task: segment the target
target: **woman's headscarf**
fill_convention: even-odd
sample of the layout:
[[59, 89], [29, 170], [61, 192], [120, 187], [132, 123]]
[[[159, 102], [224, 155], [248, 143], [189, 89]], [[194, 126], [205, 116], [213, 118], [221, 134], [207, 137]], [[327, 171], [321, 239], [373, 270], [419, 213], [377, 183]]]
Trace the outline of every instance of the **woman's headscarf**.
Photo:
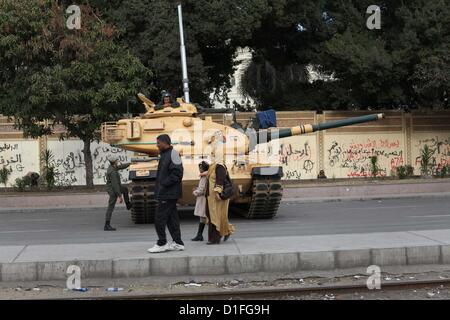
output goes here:
[[216, 131], [212, 137], [211, 139], [212, 151], [212, 163], [221, 164], [221, 165], [225, 165], [225, 155], [226, 157], [225, 150], [225, 139], [221, 131]]

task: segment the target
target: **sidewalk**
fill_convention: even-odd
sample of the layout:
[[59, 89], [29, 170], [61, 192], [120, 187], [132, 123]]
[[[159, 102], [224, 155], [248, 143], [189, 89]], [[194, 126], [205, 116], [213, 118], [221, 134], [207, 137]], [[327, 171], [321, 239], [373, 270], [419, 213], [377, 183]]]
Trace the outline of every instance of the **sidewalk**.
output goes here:
[[0, 246], [0, 281], [38, 281], [67, 279], [66, 271], [68, 266], [74, 264], [81, 267], [82, 278], [135, 278], [153, 276], [183, 276], [236, 274], [260, 272], [289, 272], [313, 270], [330, 270], [362, 267], [364, 269], [373, 264], [380, 266], [425, 265], [450, 264], [450, 230], [419, 231], [372, 233], [259, 238], [247, 238], [231, 239], [227, 242], [217, 246], [209, 246], [202, 243], [186, 242], [186, 251], [149, 254], [147, 250], [153, 243], [142, 242], [40, 245], [20, 246]]
[[[350, 181], [347, 183], [340, 181], [335, 182], [329, 181], [320, 182], [314, 181], [296, 182], [295, 184], [288, 182], [284, 185], [283, 201], [296, 201], [300, 203], [328, 201], [363, 200], [409, 197], [413, 198], [420, 197], [435, 197], [450, 196], [450, 179], [413, 179], [411, 180]], [[106, 206], [108, 199], [106, 192], [101, 192], [79, 193], [70, 192], [66, 193], [44, 193], [40, 194], [26, 193], [22, 193], [11, 195], [0, 195], [0, 213], [18, 211], [23, 212], [58, 210], [63, 210], [67, 208], [88, 209], [104, 208]]]

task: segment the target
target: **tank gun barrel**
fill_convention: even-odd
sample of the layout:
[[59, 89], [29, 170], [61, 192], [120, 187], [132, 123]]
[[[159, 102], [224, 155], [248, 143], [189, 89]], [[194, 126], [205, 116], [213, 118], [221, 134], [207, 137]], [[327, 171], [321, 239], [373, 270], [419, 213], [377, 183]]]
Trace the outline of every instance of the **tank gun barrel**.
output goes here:
[[[376, 121], [384, 118], [383, 112], [378, 114], [374, 114], [333, 121], [316, 124], [307, 124], [293, 127], [289, 128], [284, 128], [276, 130], [263, 130], [259, 131], [256, 135], [256, 139], [251, 134], [249, 137], [251, 141], [255, 141], [256, 140], [256, 144], [268, 142], [272, 140], [277, 139], [293, 136], [304, 134], [312, 133], [318, 131], [353, 125], [367, 122]], [[250, 144], [254, 146], [254, 143]]]
[[235, 111], [232, 109], [226, 109], [222, 108], [218, 109], [212, 108], [207, 108], [199, 106], [197, 106], [198, 113], [201, 114], [221, 114], [232, 113]]

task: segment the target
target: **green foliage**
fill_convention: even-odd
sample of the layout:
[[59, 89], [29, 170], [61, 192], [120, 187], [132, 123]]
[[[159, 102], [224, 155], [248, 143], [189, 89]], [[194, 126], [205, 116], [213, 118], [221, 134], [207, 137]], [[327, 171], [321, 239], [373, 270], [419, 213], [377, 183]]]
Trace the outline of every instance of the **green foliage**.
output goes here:
[[44, 166], [46, 167], [50, 167], [52, 162], [54, 159], [54, 155], [52, 151], [48, 149], [47, 149], [42, 153], [42, 157], [44, 161]]
[[[17, 178], [14, 185], [14, 189], [21, 192], [25, 191], [26, 187], [29, 186], [29, 185], [25, 179], [21, 178]], [[31, 181], [30, 182], [31, 184]]]
[[50, 190], [54, 188], [55, 184], [55, 180], [56, 172], [54, 167], [52, 163], [54, 159], [54, 155], [52, 151], [48, 149], [47, 149], [43, 152], [44, 166], [44, 180], [48, 190]]
[[90, 0], [90, 4], [104, 13], [102, 18], [116, 25], [120, 31], [122, 43], [129, 47], [154, 74], [147, 81], [155, 87], [150, 87], [143, 92], [159, 99], [161, 90], [166, 89], [176, 96], [182, 96], [178, 19], [176, 6], [182, 3], [189, 80], [192, 100], [204, 105], [210, 105], [210, 92], [222, 99], [226, 99], [227, 90], [231, 87], [230, 77], [234, 71], [234, 64], [233, 60], [236, 50], [240, 46], [246, 46], [253, 33], [261, 24], [262, 16], [268, 11], [267, 0], [184, 0], [180, 1], [154, 0], [150, 1], [144, 0]]
[[397, 176], [399, 179], [403, 179], [411, 177], [414, 175], [414, 168], [410, 165], [407, 165], [403, 166], [398, 166], [396, 169]]
[[431, 173], [430, 162], [432, 158], [432, 153], [428, 145], [424, 145], [423, 149], [421, 151], [421, 174], [425, 176], [429, 176]]
[[371, 165], [371, 169], [372, 177], [377, 177], [379, 173], [380, 169], [379, 168], [378, 161], [378, 157], [376, 156], [372, 156], [370, 159]]
[[44, 177], [48, 191], [54, 188], [55, 184], [55, 168], [51, 166], [44, 168]]
[[437, 175], [442, 178], [449, 177], [450, 177], [450, 165], [444, 165], [440, 170], [436, 172]]
[[0, 168], [0, 183], [3, 184], [4, 184], [5, 188], [6, 188], [10, 174], [12, 173], [12, 169], [5, 166], [3, 166], [1, 170]]
[[[450, 7], [447, 0], [428, 1], [424, 0], [390, 1], [381, 3], [381, 30], [369, 30], [366, 26], [366, 8], [374, 2], [367, 0], [334, 1], [330, 0], [168, 0], [59, 0], [28, 1], [24, 0], [2, 0], [0, 6], [0, 112], [23, 116], [18, 124], [27, 128], [27, 133], [34, 136], [51, 131], [52, 127], [33, 124], [46, 118], [65, 124], [78, 123], [70, 128], [71, 135], [82, 135], [90, 139], [97, 124], [126, 110], [127, 101], [134, 113], [143, 111], [142, 105], [134, 98], [138, 90], [158, 99], [163, 88], [178, 96], [182, 96], [178, 24], [176, 6], [180, 1], [183, 7], [188, 68], [192, 100], [208, 106], [211, 92], [225, 102], [235, 67], [233, 60], [238, 47], [252, 48], [253, 58], [242, 79], [242, 92], [257, 101], [259, 109], [331, 109], [448, 108], [450, 75]], [[71, 31], [65, 28], [65, 8], [74, 2], [83, 5], [82, 31]], [[321, 76], [316, 80], [311, 78], [307, 68], [312, 68]]]
[[[98, 129], [102, 122], [114, 120], [126, 111], [127, 101], [135, 101], [135, 94], [141, 90], [146, 80], [151, 74], [135, 55], [118, 43], [118, 35], [114, 27], [100, 20], [89, 5], [82, 5], [82, 28], [78, 30], [69, 30], [66, 26], [67, 15], [64, 8], [54, 0], [31, 1], [25, 0], [2, 0], [0, 4], [0, 88], [0, 113], [14, 117], [17, 126], [23, 129], [25, 135], [35, 137], [53, 132], [55, 125], [60, 124], [67, 128], [67, 133], [64, 137], [77, 137], [88, 143], [98, 138]], [[87, 175], [87, 185], [91, 184], [93, 177]]]
[[414, 167], [410, 165], [405, 165], [406, 169], [406, 173], [407, 177], [412, 177], [414, 174]]
[[[369, 5], [376, 4], [369, 0], [354, 0], [342, 1], [322, 0], [316, 1], [268, 0], [269, 12], [264, 17], [260, 28], [255, 31], [250, 45], [254, 52], [254, 59], [243, 77], [243, 91], [258, 102], [264, 108], [269, 105], [279, 109], [364, 109], [419, 108], [449, 108], [450, 68], [450, 7], [447, 0], [428, 1], [424, 0], [390, 1], [379, 4], [381, 11], [381, 30], [369, 30], [366, 26], [366, 10]], [[324, 79], [308, 79], [306, 67], [313, 67]]]

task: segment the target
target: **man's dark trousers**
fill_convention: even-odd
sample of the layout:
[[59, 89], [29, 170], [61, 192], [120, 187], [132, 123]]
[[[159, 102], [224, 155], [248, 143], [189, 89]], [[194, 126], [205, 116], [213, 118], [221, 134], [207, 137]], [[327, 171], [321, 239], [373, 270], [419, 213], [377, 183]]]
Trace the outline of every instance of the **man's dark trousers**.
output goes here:
[[[108, 207], [106, 214], [105, 220], [108, 222], [111, 221], [111, 217], [117, 202], [118, 196], [112, 192], [108, 192], [109, 196]], [[120, 189], [121, 192], [125, 203], [128, 204], [130, 203], [128, 189], [126, 186], [121, 186]]]
[[166, 225], [173, 240], [176, 244], [185, 245], [181, 239], [181, 234], [178, 214], [176, 205], [178, 200], [174, 199], [169, 199], [167, 200], [159, 200], [158, 204], [158, 208], [155, 214], [155, 228], [159, 239], [157, 243], [160, 246], [166, 245], [167, 241], [165, 229]]

